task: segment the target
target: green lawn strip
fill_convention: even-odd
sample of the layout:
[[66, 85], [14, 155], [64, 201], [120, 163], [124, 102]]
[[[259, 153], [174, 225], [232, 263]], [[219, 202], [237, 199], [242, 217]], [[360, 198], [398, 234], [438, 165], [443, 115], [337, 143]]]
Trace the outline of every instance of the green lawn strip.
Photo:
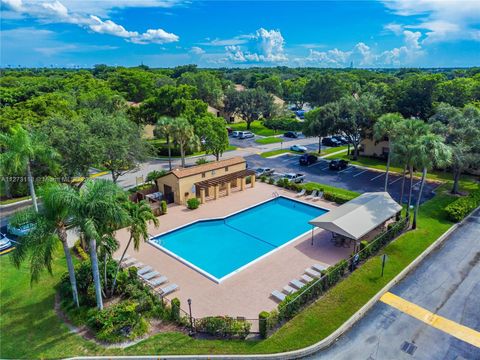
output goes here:
[[[191, 153], [193, 154], [186, 155], [186, 158], [192, 157], [206, 155], [210, 155], [203, 151], [198, 151], [196, 152]], [[226, 152], [234, 150], [238, 149], [237, 148], [237, 147], [233, 145], [229, 145], [225, 151]], [[158, 156], [154, 158], [168, 159], [168, 156]], [[172, 159], [179, 159], [182, 157], [180, 156], [172, 156]]]
[[271, 136], [276, 134], [283, 133], [283, 130], [276, 130], [269, 129], [264, 126], [262, 122], [258, 121], [253, 121], [250, 125], [250, 129], [247, 129], [247, 123], [245, 122], [241, 122], [229, 124], [228, 123], [228, 127], [232, 128], [235, 131], [245, 131], [247, 130], [252, 132], [258, 135], [265, 136]]
[[[389, 256], [385, 270], [384, 277], [380, 277], [380, 253], [370, 259], [356, 271], [329, 291], [315, 303], [303, 311], [268, 339], [263, 341], [201, 340], [193, 339], [181, 333], [165, 333], [159, 334], [126, 349], [107, 349], [96, 345], [70, 333], [67, 328], [56, 315], [53, 309], [55, 291], [54, 286], [60, 281], [60, 276], [66, 269], [63, 256], [59, 256], [54, 265], [54, 276], [43, 275], [39, 283], [30, 288], [28, 268], [26, 263], [19, 271], [12, 266], [8, 255], [0, 258], [0, 268], [2, 272], [2, 281], [0, 285], [0, 302], [2, 306], [0, 317], [0, 330], [2, 334], [1, 358], [57, 358], [78, 355], [192, 354], [261, 353], [278, 352], [297, 349], [310, 345], [328, 336], [360, 308], [376, 293], [453, 224], [446, 219], [443, 209], [457, 198], [446, 193], [449, 183], [439, 188], [435, 197], [421, 206], [417, 230], [408, 232], [384, 248], [383, 252]], [[463, 190], [469, 190], [479, 187], [473, 183], [462, 181]]]
[[304, 188], [308, 191], [317, 190], [323, 189], [325, 191], [339, 194], [343, 194], [349, 196], [355, 197], [360, 195], [359, 193], [352, 191], [323, 184], [313, 182], [309, 182], [304, 184]]
[[276, 149], [278, 150], [274, 150], [261, 153], [260, 156], [266, 158], [277, 155], [289, 153], [294, 154], [299, 154], [301, 153], [290, 151], [292, 150], [286, 149]]
[[11, 204], [25, 200], [31, 199], [29, 195], [26, 196], [9, 199], [4, 200], [0, 201], [0, 205], [6, 205]]
[[[321, 153], [320, 154], [316, 153], [316, 155], [321, 156], [329, 155], [330, 154], [341, 151], [345, 151], [347, 150], [347, 146], [346, 145], [344, 146], [334, 147], [326, 149], [322, 149]], [[339, 154], [336, 156], [340, 157], [343, 155]]]
[[283, 139], [278, 137], [266, 137], [264, 138], [260, 138], [255, 140], [256, 143], [263, 144], [267, 144], [283, 142]]

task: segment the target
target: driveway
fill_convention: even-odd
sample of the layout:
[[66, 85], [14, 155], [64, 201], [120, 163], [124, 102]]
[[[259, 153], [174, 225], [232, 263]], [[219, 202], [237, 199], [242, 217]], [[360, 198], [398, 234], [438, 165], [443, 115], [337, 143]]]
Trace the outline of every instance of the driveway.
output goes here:
[[[350, 164], [346, 169], [338, 171], [329, 170], [327, 160], [321, 159], [316, 163], [309, 166], [299, 166], [299, 155], [287, 154], [285, 155], [269, 159], [256, 155], [251, 155], [246, 158], [249, 168], [266, 167], [274, 168], [276, 172], [280, 173], [297, 172], [306, 174], [306, 182], [317, 182], [361, 193], [383, 191], [385, 179], [385, 172], [364, 169]], [[402, 177], [398, 175], [390, 174], [388, 190], [392, 197], [398, 201], [400, 197]], [[438, 184], [431, 182], [426, 182], [423, 192], [422, 202], [434, 197], [434, 191]], [[413, 191], [413, 198], [415, 202], [420, 183], [420, 180], [414, 180]], [[404, 202], [406, 202], [409, 189], [409, 182], [407, 181], [405, 187], [405, 191]]]
[[424, 360], [451, 359], [480, 359], [480, 264], [480, 209], [444, 241], [442, 246], [430, 255], [409, 275], [381, 299], [366, 316], [329, 348], [314, 355], [309, 359], [367, 359], [371, 360], [392, 359], [420, 359]]

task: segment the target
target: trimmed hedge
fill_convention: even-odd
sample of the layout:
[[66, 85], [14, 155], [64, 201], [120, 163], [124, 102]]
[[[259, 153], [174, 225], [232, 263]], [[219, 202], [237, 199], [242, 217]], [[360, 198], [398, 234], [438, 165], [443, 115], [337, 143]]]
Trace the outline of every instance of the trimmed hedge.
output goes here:
[[198, 208], [200, 204], [200, 203], [199, 199], [196, 198], [192, 198], [187, 200], [187, 208], [193, 210]]
[[268, 327], [268, 320], [270, 316], [270, 313], [266, 311], [262, 311], [259, 315], [259, 331], [260, 335], [262, 338], [266, 338], [267, 337]]
[[267, 119], [263, 121], [263, 125], [267, 128], [275, 130], [288, 131], [301, 131], [302, 129], [303, 123], [291, 117], [277, 117], [279, 118], [275, 118]]
[[228, 316], [209, 316], [195, 321], [195, 327], [196, 331], [206, 333], [218, 337], [238, 337], [244, 339], [250, 332], [251, 325], [248, 321], [238, 320]]
[[328, 191], [324, 191], [323, 195], [324, 199], [330, 201], [334, 202], [338, 204], [343, 204], [351, 200], [357, 196], [352, 196], [347, 194], [339, 193]]
[[480, 188], [471, 192], [468, 196], [460, 198], [455, 201], [446, 207], [445, 210], [449, 219], [454, 222], [458, 222], [465, 218], [467, 215], [477, 208], [480, 204]]

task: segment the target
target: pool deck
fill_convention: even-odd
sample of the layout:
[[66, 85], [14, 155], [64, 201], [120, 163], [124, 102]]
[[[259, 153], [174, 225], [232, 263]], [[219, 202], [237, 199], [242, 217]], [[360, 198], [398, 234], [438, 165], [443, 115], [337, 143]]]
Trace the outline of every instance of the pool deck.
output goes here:
[[[266, 257], [219, 283], [215, 282], [148, 243], [142, 243], [138, 252], [131, 248], [128, 253], [144, 264], [150, 266], [168, 278], [170, 283], [178, 284], [180, 289], [166, 297], [170, 299], [176, 297], [180, 299], [182, 309], [188, 309], [187, 298], [192, 299], [192, 312], [194, 317], [202, 317], [212, 315], [242, 316], [248, 319], [256, 319], [261, 311], [275, 309], [278, 303], [269, 295], [274, 289], [279, 291], [293, 279], [299, 279], [306, 269], [316, 263], [331, 265], [349, 256], [353, 249], [335, 247], [330, 240], [331, 234], [321, 229], [315, 229], [314, 243], [312, 247], [310, 233], [271, 253]], [[234, 192], [230, 196], [207, 202], [195, 210], [188, 210], [185, 206], [175, 205], [169, 206], [167, 214], [159, 217], [160, 225], [157, 229], [151, 224], [148, 232], [153, 236], [197, 220], [215, 217], [222, 217], [270, 199], [274, 190], [280, 195], [298, 200], [293, 192], [258, 182], [254, 188], [247, 187], [244, 192]], [[115, 255], [119, 257], [130, 235], [125, 228], [116, 233], [121, 245], [119, 250]], [[326, 209], [333, 209], [337, 205], [321, 200], [313, 202], [302, 200]]]

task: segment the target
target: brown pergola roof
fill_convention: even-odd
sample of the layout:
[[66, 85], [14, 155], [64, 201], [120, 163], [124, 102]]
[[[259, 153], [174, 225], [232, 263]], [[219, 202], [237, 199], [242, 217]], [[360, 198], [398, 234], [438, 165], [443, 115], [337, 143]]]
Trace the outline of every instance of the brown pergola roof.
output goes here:
[[207, 188], [218, 185], [226, 183], [239, 178], [242, 178], [256, 174], [254, 173], [256, 172], [250, 169], [244, 169], [246, 170], [242, 170], [232, 173], [228, 174], [214, 178], [202, 181], [195, 183], [195, 186], [199, 188]]

